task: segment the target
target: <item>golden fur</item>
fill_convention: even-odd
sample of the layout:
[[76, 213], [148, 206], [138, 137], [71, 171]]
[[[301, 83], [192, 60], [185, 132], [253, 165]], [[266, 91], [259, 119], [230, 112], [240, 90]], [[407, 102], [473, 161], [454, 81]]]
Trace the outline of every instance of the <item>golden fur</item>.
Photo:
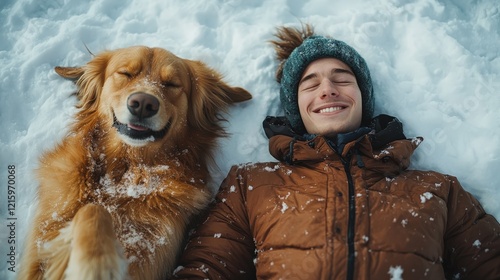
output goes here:
[[180, 58], [163, 49], [139, 46], [103, 52], [81, 67], [56, 67], [56, 72], [63, 77], [74, 80], [78, 88], [79, 111], [69, 134], [53, 149], [41, 157], [39, 171], [39, 204], [26, 245], [19, 279], [164, 279], [171, 274], [189, 223], [209, 202], [211, 194], [206, 185], [208, 178], [207, 161], [218, 137], [224, 136], [220, 114], [230, 104], [251, 99], [251, 95], [242, 88], [232, 87], [223, 82], [219, 74], [202, 63]]

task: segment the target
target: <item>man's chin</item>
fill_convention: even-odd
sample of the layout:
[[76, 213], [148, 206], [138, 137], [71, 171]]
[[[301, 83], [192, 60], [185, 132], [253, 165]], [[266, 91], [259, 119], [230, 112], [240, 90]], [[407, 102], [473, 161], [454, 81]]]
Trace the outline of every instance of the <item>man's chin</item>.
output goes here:
[[360, 127], [361, 123], [361, 114], [359, 114], [359, 117], [353, 117], [353, 112], [343, 111], [335, 114], [323, 115], [318, 114], [316, 115], [310, 115], [310, 119], [303, 118], [304, 125], [309, 134], [312, 134], [326, 136], [333, 136], [354, 131]]
[[356, 130], [360, 127], [360, 125], [356, 125], [342, 124], [343, 125], [338, 125], [319, 128], [315, 130], [311, 130], [311, 132], [308, 131], [309, 134], [314, 134], [323, 136], [331, 138], [331, 137], [335, 137], [339, 134], [343, 134], [355, 131]]

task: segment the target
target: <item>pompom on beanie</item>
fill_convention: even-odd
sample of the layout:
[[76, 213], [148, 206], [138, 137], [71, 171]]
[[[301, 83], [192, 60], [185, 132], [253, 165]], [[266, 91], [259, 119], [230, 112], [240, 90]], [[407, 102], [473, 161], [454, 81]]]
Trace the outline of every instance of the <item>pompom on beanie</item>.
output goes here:
[[358, 53], [358, 52], [344, 42], [323, 36], [314, 35], [305, 39], [302, 44], [294, 49], [284, 64], [281, 81], [280, 94], [280, 98], [286, 117], [290, 123], [295, 133], [302, 135], [307, 133], [300, 115], [298, 104], [298, 85], [304, 71], [311, 62], [321, 58], [335, 58], [340, 60], [349, 66], [354, 74], [361, 92], [362, 100], [362, 120], [361, 125], [368, 125], [373, 116], [374, 107], [373, 88], [369, 70], [365, 61]]

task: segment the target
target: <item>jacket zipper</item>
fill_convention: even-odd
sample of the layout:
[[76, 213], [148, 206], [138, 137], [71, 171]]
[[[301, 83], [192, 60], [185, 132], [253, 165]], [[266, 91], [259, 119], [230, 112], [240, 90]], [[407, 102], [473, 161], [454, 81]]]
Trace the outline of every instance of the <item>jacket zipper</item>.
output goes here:
[[346, 159], [341, 158], [348, 181], [349, 210], [348, 223], [347, 239], [348, 245], [348, 251], [347, 274], [347, 280], [351, 280], [354, 279], [355, 252], [354, 244], [355, 230], [355, 195], [354, 184], [352, 176], [350, 170], [351, 154], [349, 153]]

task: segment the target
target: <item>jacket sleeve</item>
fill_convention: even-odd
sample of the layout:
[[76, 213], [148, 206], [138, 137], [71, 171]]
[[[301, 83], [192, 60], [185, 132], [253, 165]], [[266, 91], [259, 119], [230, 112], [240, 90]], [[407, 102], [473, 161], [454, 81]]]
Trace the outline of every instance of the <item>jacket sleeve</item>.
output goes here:
[[445, 245], [445, 255], [444, 264], [447, 274], [447, 279], [500, 279], [500, 226], [497, 220], [493, 216], [486, 214], [479, 202], [469, 193], [464, 190], [458, 182], [456, 178], [450, 177], [450, 188], [448, 204], [448, 220], [446, 232], [444, 237]]
[[193, 232], [180, 259], [178, 266], [174, 273], [174, 279], [255, 279], [255, 267], [253, 261], [255, 257], [255, 248], [248, 222], [245, 199], [245, 188], [241, 179], [242, 177], [237, 168], [233, 167], [226, 178], [222, 183], [219, 191], [205, 221]]

